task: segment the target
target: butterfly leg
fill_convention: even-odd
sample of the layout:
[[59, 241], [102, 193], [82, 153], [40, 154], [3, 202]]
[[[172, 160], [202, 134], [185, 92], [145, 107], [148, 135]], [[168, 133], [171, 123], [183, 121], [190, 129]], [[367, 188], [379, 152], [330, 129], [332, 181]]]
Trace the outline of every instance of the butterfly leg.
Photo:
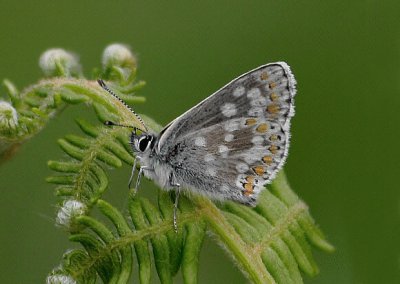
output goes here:
[[177, 214], [178, 204], [180, 192], [180, 185], [178, 184], [174, 185], [176, 186], [174, 207], [173, 216], [173, 223], [174, 229], [176, 233], [178, 232], [177, 221]]
[[175, 198], [173, 214], [173, 224], [175, 232], [177, 233], [178, 229], [177, 224], [177, 214], [178, 206], [180, 191], [180, 184], [175, 182], [173, 174], [172, 173], [169, 177], [169, 183], [171, 187], [175, 188]]
[[137, 179], [135, 187], [135, 191], [136, 193], [140, 184], [141, 178], [143, 175], [143, 173], [144, 169], [148, 168], [145, 166], [144, 166], [140, 167], [140, 168]]
[[[136, 168], [136, 166], [138, 158], [137, 155], [134, 160], [134, 163], [132, 169], [130, 178], [128, 184], [128, 188], [131, 189], [131, 187], [134, 175]], [[136, 190], [137, 188], [134, 189], [134, 194], [136, 194]]]

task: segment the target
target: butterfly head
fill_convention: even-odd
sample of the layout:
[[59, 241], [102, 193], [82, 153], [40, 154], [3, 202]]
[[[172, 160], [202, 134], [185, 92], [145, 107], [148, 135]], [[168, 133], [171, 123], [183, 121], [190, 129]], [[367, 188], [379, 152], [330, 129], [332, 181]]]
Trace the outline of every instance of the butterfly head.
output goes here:
[[133, 151], [141, 153], [146, 152], [150, 150], [154, 147], [155, 138], [153, 135], [146, 133], [137, 134], [136, 130], [132, 132], [131, 137], [131, 143]]

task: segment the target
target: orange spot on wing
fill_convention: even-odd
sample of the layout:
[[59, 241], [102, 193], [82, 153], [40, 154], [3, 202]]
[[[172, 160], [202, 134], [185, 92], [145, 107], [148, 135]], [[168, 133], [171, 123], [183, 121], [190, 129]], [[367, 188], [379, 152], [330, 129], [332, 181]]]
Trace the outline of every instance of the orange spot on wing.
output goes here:
[[264, 163], [268, 164], [268, 165], [272, 164], [273, 160], [272, 156], [264, 156], [262, 159]]
[[249, 126], [251, 126], [255, 124], [256, 124], [257, 120], [254, 118], [248, 118], [247, 120], [246, 118], [246, 123], [245, 124]]
[[272, 83], [269, 83], [269, 88], [272, 89], [276, 87], [278, 85], [274, 82], [270, 82]]
[[254, 176], [247, 176], [246, 179], [247, 182], [253, 184], [255, 179]]
[[274, 92], [272, 94], [271, 92], [270, 98], [273, 102], [274, 101], [278, 99], [278, 95]]
[[268, 124], [264, 123], [261, 123], [256, 129], [256, 131], [262, 133], [266, 132], [268, 128]]
[[244, 195], [248, 196], [252, 194], [254, 189], [254, 180], [255, 180], [254, 176], [248, 176], [245, 178], [246, 182], [246, 183], [243, 184], [243, 186], [245, 190], [243, 193]]
[[269, 150], [272, 154], [276, 154], [278, 149], [279, 148], [275, 145], [271, 145], [269, 148]]
[[244, 185], [244, 189], [247, 191], [253, 191], [253, 185], [249, 183], [247, 183]]
[[260, 76], [261, 81], [262, 80], [265, 80], [269, 78], [267, 77], [269, 77], [267, 72], [265, 71], [266, 72], [262, 72]]
[[276, 134], [272, 134], [270, 137], [270, 141], [277, 141], [278, 140], [278, 136]]
[[255, 173], [260, 176], [262, 176], [265, 172], [264, 167], [262, 166], [256, 166], [252, 168]]
[[266, 110], [267, 110], [268, 113], [275, 114], [280, 111], [279, 105], [275, 104], [270, 104], [272, 105], [268, 105]]

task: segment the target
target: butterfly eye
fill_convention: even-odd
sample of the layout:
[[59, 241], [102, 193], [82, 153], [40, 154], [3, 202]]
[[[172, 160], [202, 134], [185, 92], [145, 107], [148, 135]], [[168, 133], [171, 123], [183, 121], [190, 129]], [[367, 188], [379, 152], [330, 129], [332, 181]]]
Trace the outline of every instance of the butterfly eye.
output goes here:
[[149, 144], [150, 144], [152, 139], [151, 136], [144, 136], [139, 139], [138, 148], [141, 152], [143, 152], [147, 149]]

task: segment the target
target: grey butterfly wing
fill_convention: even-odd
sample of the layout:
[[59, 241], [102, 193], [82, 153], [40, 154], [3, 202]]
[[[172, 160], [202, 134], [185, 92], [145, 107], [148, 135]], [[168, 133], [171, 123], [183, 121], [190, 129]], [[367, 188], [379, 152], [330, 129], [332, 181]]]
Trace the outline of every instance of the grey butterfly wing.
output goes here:
[[286, 158], [289, 144], [289, 135], [290, 119], [294, 113], [295, 81], [288, 64], [281, 62], [261, 66], [237, 78], [197, 105], [172, 122], [162, 131], [158, 145], [158, 154], [166, 159], [173, 168], [177, 182], [198, 192], [219, 199], [224, 200], [228, 199], [251, 205], [255, 204], [257, 196], [265, 184], [271, 181], [283, 164]]

